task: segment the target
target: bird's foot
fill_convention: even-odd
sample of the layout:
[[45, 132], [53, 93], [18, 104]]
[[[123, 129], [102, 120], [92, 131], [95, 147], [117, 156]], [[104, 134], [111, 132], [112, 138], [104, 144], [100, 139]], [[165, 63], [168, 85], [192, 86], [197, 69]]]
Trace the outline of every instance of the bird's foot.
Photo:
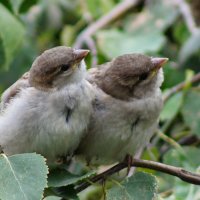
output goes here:
[[1, 154], [5, 153], [3, 151], [3, 149], [0, 144], [0, 154]]
[[133, 160], [133, 156], [132, 156], [129, 154], [127, 154], [124, 160], [125, 163], [126, 161], [127, 165], [127, 177], [129, 173], [132, 166]]
[[66, 155], [64, 156], [59, 156], [56, 160], [56, 164], [60, 165], [65, 164], [67, 165], [70, 164], [71, 160], [71, 156]]

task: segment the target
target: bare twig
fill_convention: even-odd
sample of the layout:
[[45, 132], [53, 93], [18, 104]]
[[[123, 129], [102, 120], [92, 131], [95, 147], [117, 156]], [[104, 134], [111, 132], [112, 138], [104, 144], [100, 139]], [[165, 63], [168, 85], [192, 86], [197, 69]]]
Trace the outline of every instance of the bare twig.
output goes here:
[[[187, 82], [183, 82], [173, 87], [168, 91], [166, 93], [163, 97], [165, 103], [169, 98], [170, 97], [174, 94], [180, 91], [186, 86]], [[190, 82], [191, 83], [193, 83], [200, 82], [200, 72], [195, 75], [193, 77]]]
[[74, 45], [75, 48], [81, 48], [83, 44], [84, 44], [87, 39], [88, 38], [89, 38], [98, 30], [104, 27], [114, 21], [122, 15], [126, 13], [129, 9], [136, 5], [140, 0], [124, 0], [116, 6], [107, 14], [103, 16], [98, 20], [87, 27], [78, 37]]
[[189, 6], [186, 2], [185, 0], [175, 0], [176, 5], [178, 6], [183, 17], [188, 28], [188, 30], [192, 33], [190, 34], [194, 34], [196, 33], [198, 29], [196, 25], [195, 21], [193, 17]]
[[[132, 163], [131, 166], [139, 167], [144, 168], [150, 169], [162, 172], [168, 174], [178, 177], [182, 180], [186, 182], [191, 183], [196, 185], [200, 185], [200, 174], [190, 172], [178, 167], [172, 166], [157, 162], [146, 160], [136, 159], [134, 158]], [[117, 164], [104, 172], [91, 178], [90, 178], [88, 182], [85, 182], [79, 185], [76, 189], [77, 192], [80, 192], [88, 187], [93, 183], [103, 180], [107, 177], [127, 167], [127, 162], [122, 162], [118, 164]]]

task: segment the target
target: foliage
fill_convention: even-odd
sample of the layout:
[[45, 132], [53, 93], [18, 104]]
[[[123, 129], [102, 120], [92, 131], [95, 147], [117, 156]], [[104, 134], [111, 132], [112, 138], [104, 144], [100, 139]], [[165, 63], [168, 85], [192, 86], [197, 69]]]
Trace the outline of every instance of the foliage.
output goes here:
[[[1, 44], [0, 46], [2, 47], [1, 50], [2, 54], [1, 59], [1, 65], [3, 65], [6, 69], [12, 60], [13, 56], [16, 52], [22, 42], [24, 35], [24, 28], [20, 22], [1, 4], [0, 5], [0, 27], [1, 25], [0, 34]], [[9, 27], [8, 25], [9, 23]], [[17, 38], [16, 36], [17, 34]]]
[[186, 95], [184, 100], [184, 104], [182, 108], [182, 112], [185, 124], [190, 128], [193, 134], [197, 134], [197, 136], [200, 132], [200, 116], [199, 105], [200, 91], [198, 90], [190, 89], [192, 90], [188, 91]]
[[[171, 200], [192, 199], [196, 200], [200, 199], [200, 191], [198, 187], [161, 173], [151, 171], [152, 175], [145, 172], [144, 168], [129, 178], [118, 176], [112, 177], [105, 186], [105, 192], [96, 184], [86, 190], [77, 194], [76, 187], [90, 177], [96, 173], [79, 163], [74, 163], [73, 167], [64, 166], [58, 169], [51, 170], [47, 177], [48, 170], [44, 160], [40, 155], [32, 154], [22, 154], [8, 157], [3, 154], [0, 158], [0, 199], [4, 200], [27, 199], [41, 199], [43, 195], [45, 200], [70, 199], [102, 199], [104, 195], [109, 199], [158, 199]], [[35, 57], [46, 49], [59, 45], [72, 46], [81, 32], [88, 26], [113, 9], [121, 1], [117, 0], [76, 0], [72, 1], [68, 0], [35, 0], [31, 1], [25, 0], [0, 0], [0, 92], [13, 83], [21, 74], [29, 69]], [[174, 5], [174, 0], [149, 0], [139, 4], [124, 15], [119, 17], [116, 21], [95, 32], [93, 37], [98, 53], [97, 57], [99, 63], [103, 63], [119, 55], [132, 52], [139, 52], [154, 56], [168, 57], [170, 61], [164, 69], [165, 75], [165, 81], [162, 87], [163, 93], [167, 92], [175, 85], [185, 80], [187, 68], [198, 74], [200, 65], [200, 36], [198, 27], [196, 33], [191, 33], [185, 20], [181, 15], [179, 7]], [[183, 145], [183, 152], [168, 140], [164, 141], [157, 135], [152, 139], [152, 143], [143, 154], [143, 158], [158, 161], [185, 168], [194, 172], [198, 171], [199, 163], [200, 111], [200, 89], [198, 84], [192, 85], [188, 83], [183, 90], [173, 95], [166, 101], [160, 117], [160, 130], [166, 134], [172, 141]], [[185, 139], [195, 135], [195, 141], [189, 142]], [[89, 67], [91, 67], [92, 55], [86, 60]], [[83, 48], [88, 48], [86, 44]]]
[[25, 154], [15, 155], [8, 157], [6, 155], [2, 154], [0, 158], [0, 169], [1, 167], [0, 176], [1, 181], [0, 184], [0, 198], [7, 200], [11, 199], [20, 200], [18, 199], [24, 200], [28, 199], [37, 200], [42, 198], [44, 188], [47, 187], [47, 182], [46, 178], [47, 178], [48, 169], [46, 165], [45, 160], [42, 156], [41, 156], [34, 153], [30, 154]]
[[134, 198], [136, 200], [144, 199], [142, 200], [154, 199], [156, 195], [157, 196], [156, 192], [157, 188], [157, 183], [156, 178], [148, 174], [142, 172], [138, 172], [126, 180], [125, 180], [120, 184], [111, 188], [111, 189], [107, 191], [106, 196], [108, 200], [118, 200], [125, 199], [130, 200]]

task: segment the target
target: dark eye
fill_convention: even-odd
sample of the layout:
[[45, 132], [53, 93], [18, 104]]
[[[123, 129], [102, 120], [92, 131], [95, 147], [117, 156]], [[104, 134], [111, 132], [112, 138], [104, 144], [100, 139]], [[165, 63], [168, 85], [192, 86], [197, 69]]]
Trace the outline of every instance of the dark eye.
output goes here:
[[68, 64], [63, 64], [62, 66], [61, 64], [60, 70], [64, 72], [65, 71], [67, 71], [70, 67], [70, 65]]
[[146, 80], [149, 74], [147, 73], [142, 73], [144, 74], [140, 75], [139, 79], [142, 81]]

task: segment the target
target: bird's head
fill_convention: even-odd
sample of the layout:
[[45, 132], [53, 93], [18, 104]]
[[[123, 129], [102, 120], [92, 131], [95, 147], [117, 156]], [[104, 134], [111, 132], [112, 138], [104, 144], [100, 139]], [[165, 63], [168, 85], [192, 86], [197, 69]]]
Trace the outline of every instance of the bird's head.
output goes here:
[[88, 54], [89, 50], [76, 50], [72, 48], [63, 46], [59, 46], [45, 51], [38, 57], [34, 61], [30, 70], [30, 74], [29, 79], [30, 85], [42, 90], [46, 90], [52, 88], [61, 88], [67, 84], [68, 84], [81, 81], [84, 76], [85, 70], [86, 72], [86, 67], [84, 62], [83, 60], [86, 56]]
[[140, 54], [127, 54], [118, 57], [111, 62], [111, 65], [107, 71], [107, 76], [110, 76], [118, 85], [128, 89], [135, 94], [133, 95], [136, 96], [142, 96], [147, 93], [150, 92], [155, 89], [160, 87], [163, 81], [163, 75], [162, 66], [166, 63], [168, 59], [166, 58], [154, 58], [150, 57]]

